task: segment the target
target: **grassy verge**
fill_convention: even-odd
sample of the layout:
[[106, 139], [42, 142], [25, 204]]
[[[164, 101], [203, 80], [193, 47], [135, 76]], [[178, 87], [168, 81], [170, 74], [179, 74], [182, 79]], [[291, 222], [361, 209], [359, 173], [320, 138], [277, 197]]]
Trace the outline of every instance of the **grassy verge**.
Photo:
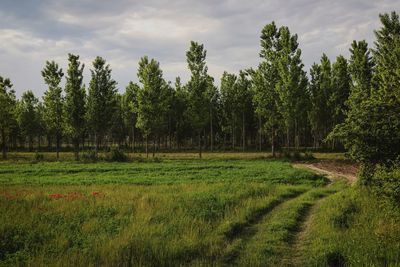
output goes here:
[[307, 239], [303, 261], [303, 266], [400, 266], [400, 209], [375, 197], [368, 189], [356, 187], [354, 188], [349, 188], [322, 201], [313, 219]]

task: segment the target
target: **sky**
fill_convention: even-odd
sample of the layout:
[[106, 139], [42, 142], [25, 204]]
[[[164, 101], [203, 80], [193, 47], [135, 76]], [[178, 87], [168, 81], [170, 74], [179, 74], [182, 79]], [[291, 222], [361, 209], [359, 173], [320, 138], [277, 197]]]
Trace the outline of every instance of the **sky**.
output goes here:
[[54, 60], [66, 71], [68, 53], [78, 54], [85, 65], [85, 83], [89, 84], [91, 63], [96, 56], [103, 56], [111, 66], [113, 78], [117, 81], [119, 90], [123, 92], [129, 81], [138, 82], [137, 75], [138, 62], [142, 56], [146, 55], [159, 61], [166, 80], [174, 81], [176, 76], [180, 76], [184, 82], [190, 77], [185, 55], [191, 40], [203, 43], [207, 51], [207, 63], [210, 73], [218, 84], [223, 71], [237, 73], [241, 69], [257, 66], [260, 61], [260, 32], [265, 25], [273, 21], [279, 26], [288, 26], [292, 33], [297, 33], [306, 72], [313, 62], [318, 62], [323, 52], [333, 61], [340, 54], [348, 57], [350, 43], [354, 40], [366, 40], [373, 47], [374, 30], [380, 27], [379, 14], [394, 11], [400, 12], [400, 0], [338, 0], [334, 1], [314, 0], [205, 0], [201, 1], [183, 0], [0, 0], [0, 76], [10, 78], [18, 97], [26, 90], [31, 90], [38, 96], [42, 96], [46, 89], [41, 72], [47, 60]]

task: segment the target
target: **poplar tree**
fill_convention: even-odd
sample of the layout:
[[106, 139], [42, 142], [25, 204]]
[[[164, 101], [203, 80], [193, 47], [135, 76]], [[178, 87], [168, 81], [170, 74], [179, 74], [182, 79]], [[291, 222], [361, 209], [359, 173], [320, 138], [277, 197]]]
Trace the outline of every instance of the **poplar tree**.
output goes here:
[[203, 45], [193, 41], [191, 41], [190, 47], [186, 54], [188, 66], [191, 73], [191, 77], [187, 85], [189, 105], [188, 112], [190, 118], [193, 131], [197, 134], [198, 138], [199, 157], [201, 158], [202, 154], [202, 139], [203, 131], [207, 124], [208, 102], [207, 96], [208, 80], [206, 61], [206, 51]]
[[259, 130], [267, 131], [269, 134], [272, 156], [275, 157], [278, 144], [277, 140], [278, 134], [281, 130], [282, 122], [282, 117], [278, 107], [278, 96], [275, 88], [277, 76], [275, 75], [276, 71], [273, 65], [267, 62], [262, 62], [257, 69], [252, 74], [252, 97], [255, 108], [255, 112], [264, 123]]
[[347, 111], [347, 107], [346, 102], [348, 98], [350, 93], [350, 89], [351, 79], [348, 69], [348, 65], [347, 60], [341, 55], [336, 58], [336, 62], [332, 63], [332, 91], [329, 99], [332, 115], [333, 126], [343, 122]]
[[138, 115], [137, 113], [138, 109], [138, 95], [140, 88], [136, 83], [130, 82], [129, 83], [123, 96], [123, 103], [124, 101], [123, 107], [124, 113], [123, 117], [124, 119], [124, 123], [128, 131], [129, 140], [131, 149], [133, 153], [135, 150], [136, 128], [137, 119]]
[[142, 132], [146, 139], [146, 154], [148, 158], [148, 138], [150, 135], [153, 139], [153, 158], [155, 155], [155, 143], [161, 132], [165, 128], [166, 122], [167, 102], [166, 104], [167, 96], [166, 83], [163, 78], [163, 74], [158, 62], [153, 59], [149, 60], [147, 56], [141, 58], [139, 63], [138, 76], [140, 82], [142, 86], [138, 92], [138, 116], [136, 125]]
[[11, 130], [12, 126], [14, 125], [16, 120], [15, 115], [15, 111], [16, 101], [15, 92], [12, 88], [12, 84], [9, 78], [4, 78], [0, 76], [0, 130], [1, 138], [2, 156], [3, 160], [7, 158], [7, 147], [8, 135]]
[[79, 60], [79, 55], [68, 54], [68, 58], [69, 62], [68, 67], [65, 88], [65, 103], [64, 108], [65, 128], [66, 132], [72, 139], [74, 147], [75, 157], [76, 160], [79, 160], [79, 152], [80, 140], [82, 137], [85, 130], [85, 107], [86, 97], [85, 88], [83, 85], [83, 73], [84, 65]]
[[[382, 26], [375, 34], [377, 38], [373, 52], [373, 58], [370, 62], [365, 42], [353, 43], [351, 51], [352, 55], [350, 64], [352, 76], [355, 77], [355, 83], [351, 93], [349, 104], [349, 110], [345, 122], [337, 126], [331, 135], [341, 139], [352, 158], [361, 163], [364, 170], [361, 182], [368, 185], [371, 181], [371, 177], [375, 164], [390, 164], [400, 155], [400, 117], [399, 83], [398, 74], [400, 70], [400, 27], [399, 16], [393, 11], [391, 14], [380, 15]], [[376, 63], [375, 70], [371, 72], [372, 61]]]
[[38, 116], [36, 111], [38, 103], [38, 100], [30, 89], [22, 94], [21, 100], [18, 106], [18, 120], [19, 126], [22, 131], [22, 134], [28, 138], [28, 143], [29, 151], [33, 151], [33, 141], [35, 136], [38, 131]]
[[112, 123], [113, 115], [116, 110], [117, 101], [116, 96], [117, 91], [116, 86], [117, 83], [111, 78], [111, 68], [102, 57], [96, 57], [93, 63], [93, 68], [91, 71], [91, 78], [87, 100], [87, 106], [86, 110], [87, 120], [87, 125], [94, 136], [95, 148], [95, 154], [97, 155], [100, 142], [106, 134]]
[[222, 76], [220, 89], [221, 95], [221, 100], [223, 120], [223, 130], [225, 133], [230, 132], [231, 141], [232, 149], [236, 148], [235, 147], [235, 135], [237, 116], [237, 111], [238, 101], [236, 92], [237, 90], [237, 76], [233, 74], [228, 73], [225, 71]]
[[48, 87], [44, 94], [43, 98], [44, 112], [43, 117], [45, 125], [50, 136], [55, 135], [56, 141], [56, 154], [58, 160], [61, 142], [62, 133], [63, 129], [63, 108], [64, 100], [62, 94], [62, 89], [60, 85], [61, 80], [64, 74], [61, 68], [59, 68], [58, 64], [53, 61], [46, 61], [46, 64], [44, 68], [41, 73], [44, 80]]

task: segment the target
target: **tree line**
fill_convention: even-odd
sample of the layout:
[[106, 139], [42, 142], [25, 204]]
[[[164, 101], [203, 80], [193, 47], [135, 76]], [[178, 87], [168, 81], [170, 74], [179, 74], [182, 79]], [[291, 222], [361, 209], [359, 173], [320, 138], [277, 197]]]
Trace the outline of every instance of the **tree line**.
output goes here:
[[[3, 159], [9, 149], [55, 149], [57, 156], [62, 147], [72, 145], [77, 160], [83, 146], [93, 149], [97, 155], [99, 149], [115, 144], [135, 152], [143, 149], [147, 155], [160, 149], [177, 150], [198, 148], [200, 158], [203, 150], [251, 149], [270, 150], [273, 155], [284, 148], [298, 149], [305, 147], [332, 149], [346, 149], [353, 158], [361, 162], [379, 162], [383, 160], [394, 160], [399, 156], [400, 145], [400, 25], [397, 13], [380, 14], [381, 28], [375, 31], [376, 39], [373, 48], [369, 48], [366, 41], [352, 41], [348, 60], [340, 54], [333, 63], [324, 53], [318, 63], [312, 65], [308, 76], [305, 70], [297, 35], [291, 33], [288, 27], [278, 27], [273, 21], [262, 29], [260, 39], [260, 62], [257, 67], [241, 70], [237, 74], [224, 72], [218, 88], [213, 77], [208, 74], [205, 45], [192, 41], [186, 55], [190, 78], [184, 85], [178, 76], [174, 82], [165, 81], [159, 62], [146, 56], [140, 59], [137, 74], [139, 83], [130, 82], [123, 93], [119, 93], [109, 65], [103, 57], [96, 57], [92, 63], [90, 81], [87, 89], [83, 82], [84, 65], [80, 61], [78, 55], [68, 54], [68, 66], [66, 72], [54, 61], [47, 61], [41, 73], [47, 88], [42, 99], [37, 98], [32, 91], [27, 91], [17, 100], [10, 80], [0, 76], [0, 130]], [[65, 87], [60, 86], [65, 77]]]

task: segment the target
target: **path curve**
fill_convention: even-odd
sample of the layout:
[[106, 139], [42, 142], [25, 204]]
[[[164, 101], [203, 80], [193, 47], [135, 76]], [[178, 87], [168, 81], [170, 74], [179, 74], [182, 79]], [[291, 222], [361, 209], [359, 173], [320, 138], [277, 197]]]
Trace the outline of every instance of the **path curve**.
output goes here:
[[325, 175], [327, 178], [333, 181], [345, 178], [352, 185], [356, 184], [357, 179], [356, 175], [352, 173], [348, 173], [333, 171], [316, 165], [311, 163], [296, 163], [292, 166], [296, 168], [308, 169], [313, 171], [319, 174]]

